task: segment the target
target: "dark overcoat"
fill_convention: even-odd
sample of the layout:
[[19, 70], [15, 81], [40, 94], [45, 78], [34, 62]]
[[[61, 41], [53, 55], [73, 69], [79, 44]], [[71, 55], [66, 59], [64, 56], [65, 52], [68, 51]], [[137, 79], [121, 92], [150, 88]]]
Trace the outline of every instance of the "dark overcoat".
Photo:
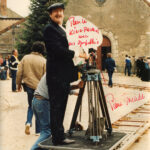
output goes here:
[[45, 27], [44, 34], [44, 39], [47, 51], [47, 81], [56, 80], [59, 82], [61, 79], [61, 83], [63, 81], [69, 83], [74, 81], [77, 80], [77, 67], [75, 67], [72, 59], [73, 59], [75, 53], [71, 50], [69, 50], [68, 40], [67, 39], [65, 31], [57, 24], [51, 20], [49, 24]]

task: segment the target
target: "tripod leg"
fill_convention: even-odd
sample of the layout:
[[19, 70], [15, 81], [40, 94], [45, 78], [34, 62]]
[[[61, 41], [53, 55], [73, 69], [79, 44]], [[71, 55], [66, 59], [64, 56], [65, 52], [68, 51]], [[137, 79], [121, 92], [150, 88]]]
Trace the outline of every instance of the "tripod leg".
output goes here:
[[99, 134], [101, 137], [102, 139], [102, 129], [100, 123], [100, 116], [101, 118], [100, 113], [100, 107], [99, 98], [100, 100], [99, 95], [99, 91], [97, 87], [99, 86], [97, 86], [98, 82], [98, 80], [95, 84], [95, 86], [97, 94], [97, 102], [98, 116], [98, 128]]
[[87, 85], [88, 99], [88, 103], [89, 117], [89, 126], [88, 124], [89, 128], [89, 136], [93, 135], [92, 134], [92, 123], [91, 119], [92, 121], [91, 114], [91, 106], [90, 101], [91, 97], [90, 92], [90, 85], [89, 81], [87, 81]]
[[[103, 117], [105, 117], [105, 120], [106, 118], [107, 120], [106, 115], [103, 102], [102, 99], [102, 95], [100, 90], [99, 81], [96, 85], [98, 94], [99, 101], [102, 113]], [[108, 125], [106, 121], [105, 122], [106, 130], [108, 127]]]
[[91, 106], [92, 110], [91, 108], [92, 118], [92, 134], [94, 137], [95, 133], [94, 123], [95, 125], [94, 121], [95, 123], [94, 116], [95, 118], [94, 113], [94, 109], [95, 111], [93, 100], [93, 83], [92, 85], [93, 81], [90, 81], [90, 102]]
[[94, 101], [95, 105], [94, 103], [95, 107], [95, 114], [94, 112], [95, 117], [94, 115], [95, 128], [96, 132], [95, 130], [95, 135], [99, 136], [97, 135], [99, 135], [98, 130], [98, 126], [99, 128], [98, 123], [98, 114], [97, 116], [98, 112], [98, 108], [97, 95], [97, 90], [95, 85], [96, 83], [95, 82], [97, 81], [93, 81], [94, 95]]
[[82, 100], [80, 105], [79, 112], [79, 121], [81, 122], [82, 110]]
[[105, 125], [107, 130], [110, 135], [112, 131], [112, 127], [109, 114], [107, 106], [106, 101], [104, 94], [104, 93], [101, 81], [99, 81], [99, 85], [98, 83], [100, 90], [99, 94], [100, 98], [100, 100], [99, 98], [100, 102], [102, 113], [106, 120]]
[[72, 119], [69, 131], [70, 135], [72, 131], [75, 126], [75, 123], [77, 119], [77, 117], [81, 103], [84, 91], [86, 83], [85, 81], [84, 84], [83, 88], [81, 88], [79, 92], [79, 96], [78, 96], [75, 108]]

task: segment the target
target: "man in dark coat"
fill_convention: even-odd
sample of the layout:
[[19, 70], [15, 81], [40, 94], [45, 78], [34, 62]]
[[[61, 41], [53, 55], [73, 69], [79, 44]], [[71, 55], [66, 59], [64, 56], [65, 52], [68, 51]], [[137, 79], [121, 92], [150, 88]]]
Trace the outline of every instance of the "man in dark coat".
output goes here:
[[16, 78], [18, 67], [19, 62], [18, 59], [18, 50], [14, 49], [12, 52], [12, 55], [10, 59], [10, 66], [12, 81], [12, 92], [17, 92], [16, 87]]
[[107, 56], [107, 58], [105, 62], [106, 67], [108, 74], [109, 79], [108, 86], [111, 87], [113, 86], [112, 80], [112, 76], [116, 66], [115, 63], [114, 59], [111, 58], [111, 53], [108, 53]]
[[61, 3], [55, 3], [48, 8], [48, 10], [50, 17], [50, 23], [45, 27], [44, 32], [44, 39], [47, 51], [47, 76], [46, 76], [50, 101], [50, 120], [52, 136], [52, 141], [54, 145], [70, 144], [71, 143], [76, 142], [65, 138], [64, 133], [63, 121], [67, 102], [70, 84], [72, 82], [77, 80], [78, 78], [78, 71], [77, 67], [75, 67], [73, 62], [72, 60], [75, 55], [84, 58], [86, 54], [75, 54], [75, 52], [69, 49], [68, 43], [66, 35], [65, 30], [62, 25], [64, 16], [64, 5]]

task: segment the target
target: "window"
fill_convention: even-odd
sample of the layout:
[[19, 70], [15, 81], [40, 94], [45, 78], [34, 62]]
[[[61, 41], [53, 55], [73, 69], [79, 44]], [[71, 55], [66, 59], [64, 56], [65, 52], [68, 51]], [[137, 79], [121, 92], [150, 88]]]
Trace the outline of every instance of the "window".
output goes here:
[[99, 6], [101, 6], [107, 1], [105, 0], [96, 0], [96, 2], [97, 2]]

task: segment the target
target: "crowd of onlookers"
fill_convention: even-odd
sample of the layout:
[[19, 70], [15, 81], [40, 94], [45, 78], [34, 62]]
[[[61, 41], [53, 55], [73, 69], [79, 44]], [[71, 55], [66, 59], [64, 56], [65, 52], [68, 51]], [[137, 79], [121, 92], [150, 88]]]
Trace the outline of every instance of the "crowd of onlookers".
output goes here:
[[17, 49], [15, 49], [12, 51], [12, 55], [10, 57], [9, 55], [5, 57], [5, 59], [3, 59], [3, 58], [0, 54], [0, 79], [3, 80], [10, 79], [11, 76], [12, 80], [12, 92], [16, 92], [17, 91], [16, 86], [16, 79], [18, 67], [19, 62], [18, 57], [18, 53]]
[[150, 81], [150, 57], [144, 57], [146, 56], [136, 58], [135, 56], [129, 57], [131, 56], [126, 55], [125, 62], [125, 72], [124, 70], [125, 75], [128, 74], [128, 76], [135, 75], [140, 78], [141, 78], [142, 81]]
[[[124, 71], [125, 75], [131, 76], [135, 75], [141, 78], [142, 81], [150, 81], [150, 57], [144, 57], [146, 56], [136, 58], [135, 56], [130, 56], [126, 55], [125, 62], [125, 69]], [[9, 55], [4, 58], [0, 55], [0, 80], [5, 80], [10, 79], [11, 74], [10, 67], [10, 55]]]

